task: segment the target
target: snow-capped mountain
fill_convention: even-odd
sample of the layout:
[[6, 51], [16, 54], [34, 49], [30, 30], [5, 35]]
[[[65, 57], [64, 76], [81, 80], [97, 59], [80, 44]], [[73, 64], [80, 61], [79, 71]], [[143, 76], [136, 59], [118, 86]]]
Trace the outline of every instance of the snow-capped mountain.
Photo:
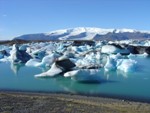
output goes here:
[[86, 27], [76, 27], [78, 28], [73, 28], [60, 30], [52, 31], [47, 33], [31, 34], [24, 35], [14, 38], [14, 39], [31, 40], [106, 40], [116, 40], [133, 39], [141, 39], [146, 38], [146, 39], [150, 38], [150, 32], [148, 31], [140, 31], [132, 29], [104, 29], [100, 28]]

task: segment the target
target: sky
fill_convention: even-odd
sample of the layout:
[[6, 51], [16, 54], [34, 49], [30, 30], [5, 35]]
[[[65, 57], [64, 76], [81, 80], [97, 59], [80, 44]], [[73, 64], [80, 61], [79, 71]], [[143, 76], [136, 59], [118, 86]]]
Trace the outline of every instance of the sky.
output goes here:
[[14, 38], [15, 37], [25, 34], [43, 33], [48, 32], [55, 30], [62, 29], [78, 27], [89, 27], [112, 28], [125, 28], [141, 30], [150, 30], [150, 0], [0, 0], [0, 40], [10, 40]]

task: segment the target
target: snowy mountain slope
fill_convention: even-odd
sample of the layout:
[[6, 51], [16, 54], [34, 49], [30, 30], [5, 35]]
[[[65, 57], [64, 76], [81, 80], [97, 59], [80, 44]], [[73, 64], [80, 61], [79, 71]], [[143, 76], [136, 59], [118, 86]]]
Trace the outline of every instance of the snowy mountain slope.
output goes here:
[[104, 29], [100, 28], [84, 27], [76, 27], [78, 28], [73, 28], [60, 30], [52, 31], [47, 33], [31, 34], [23, 35], [15, 38], [15, 39], [30, 40], [105, 40], [103, 39], [112, 40], [116, 40], [133, 39], [145, 39], [150, 38], [150, 32], [146, 31], [140, 31], [132, 29]]

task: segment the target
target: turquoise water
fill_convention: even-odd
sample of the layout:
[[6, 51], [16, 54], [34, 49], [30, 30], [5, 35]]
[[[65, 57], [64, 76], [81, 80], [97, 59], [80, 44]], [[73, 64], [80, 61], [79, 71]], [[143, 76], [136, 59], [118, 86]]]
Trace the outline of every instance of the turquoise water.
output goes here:
[[137, 72], [131, 73], [126, 74], [122, 72], [118, 71], [114, 71], [107, 73], [102, 69], [100, 69], [100, 75], [106, 77], [106, 81], [105, 81], [101, 83], [82, 83], [74, 81], [69, 78], [65, 78], [61, 75], [56, 77], [50, 78], [42, 78], [44, 79], [35, 78], [34, 75], [42, 72], [46, 70], [40, 68], [34, 67], [27, 67], [23, 65], [12, 65], [9, 63], [0, 63], [0, 90], [8, 90], [23, 91], [44, 92], [66, 93], [77, 94], [95, 95], [98, 96], [109, 96], [122, 97], [132, 99], [136, 98], [137, 99], [141, 99], [145, 100], [150, 101], [150, 88], [149, 90], [150, 84], [150, 58], [135, 58], [138, 62]]

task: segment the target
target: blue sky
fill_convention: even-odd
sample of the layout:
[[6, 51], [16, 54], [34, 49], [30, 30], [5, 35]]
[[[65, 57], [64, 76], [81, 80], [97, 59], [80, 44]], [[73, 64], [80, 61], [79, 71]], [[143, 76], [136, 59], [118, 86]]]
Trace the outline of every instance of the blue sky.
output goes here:
[[150, 30], [150, 0], [0, 0], [0, 40], [4, 40], [11, 39], [14, 37], [25, 34], [36, 33], [48, 32], [52, 30], [62, 29], [66, 28], [83, 27], [90, 27], [113, 28], [129, 28], [145, 30]]

